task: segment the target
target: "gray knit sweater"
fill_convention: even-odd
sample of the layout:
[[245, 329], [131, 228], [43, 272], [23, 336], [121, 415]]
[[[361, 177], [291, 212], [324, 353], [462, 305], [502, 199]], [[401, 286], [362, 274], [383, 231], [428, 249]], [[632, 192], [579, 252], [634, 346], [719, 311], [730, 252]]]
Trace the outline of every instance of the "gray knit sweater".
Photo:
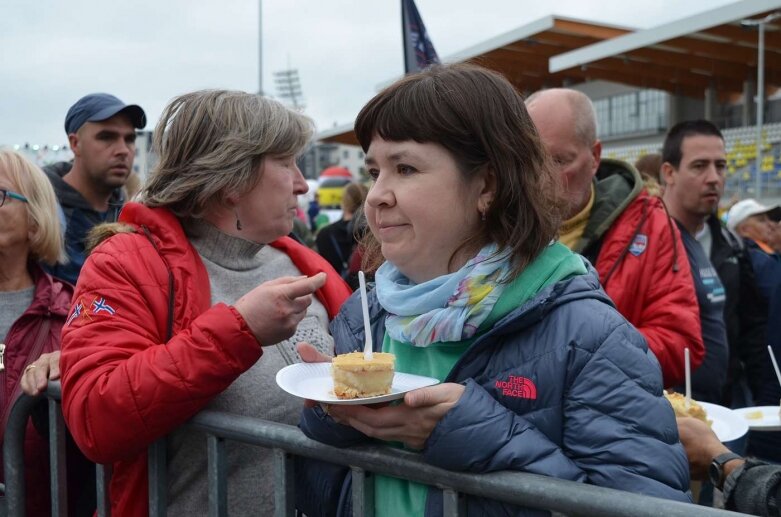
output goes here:
[[[274, 346], [266, 346], [259, 361], [209, 404], [207, 409], [255, 417], [294, 425], [298, 423], [303, 401], [285, 393], [276, 385], [275, 376], [278, 370], [290, 363], [300, 361], [294, 347], [298, 341], [307, 341], [331, 356], [334, 342], [328, 333], [328, 315], [323, 305], [315, 299], [293, 337]], [[212, 304], [220, 302], [231, 304], [255, 286], [280, 276], [297, 276], [301, 274], [287, 255], [269, 246], [265, 246], [227, 235], [204, 223], [190, 223], [187, 228], [191, 241], [199, 253], [209, 274]], [[208, 506], [206, 440], [203, 434], [181, 430], [173, 433], [168, 443], [169, 473], [169, 502], [168, 515], [178, 516], [204, 515]], [[228, 446], [228, 498], [229, 514], [233, 516], [258, 515], [274, 515], [273, 488], [274, 484], [273, 461], [270, 450], [229, 441]]]

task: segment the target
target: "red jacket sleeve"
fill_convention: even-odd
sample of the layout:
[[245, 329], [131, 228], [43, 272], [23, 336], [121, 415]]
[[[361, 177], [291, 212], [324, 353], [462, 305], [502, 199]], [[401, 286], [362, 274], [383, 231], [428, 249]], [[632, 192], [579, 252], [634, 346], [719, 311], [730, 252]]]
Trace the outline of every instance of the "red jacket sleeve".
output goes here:
[[[61, 363], [62, 373], [63, 412], [67, 423], [79, 447], [93, 462], [108, 463], [132, 457], [191, 417], [258, 360], [263, 351], [240, 315], [231, 307], [218, 304], [189, 319], [183, 328], [175, 328], [172, 340], [164, 342], [168, 310], [168, 273], [160, 258], [151, 249], [131, 251], [105, 245], [90, 256], [82, 269], [68, 322], [63, 331]], [[188, 294], [179, 292], [176, 298], [176, 316], [187, 311], [181, 306]]]
[[[599, 257], [597, 268], [606, 291], [622, 314], [641, 332], [660, 364], [665, 388], [681, 384], [684, 380], [684, 349], [689, 347], [692, 370], [703, 361], [704, 351], [697, 299], [687, 255], [678, 228], [669, 217], [658, 199], [645, 197], [629, 207], [607, 234], [605, 246]], [[619, 259], [626, 247], [634, 244], [630, 242], [637, 226], [635, 219], [641, 212], [643, 202], [647, 203], [645, 219], [638, 234], [642, 236], [631, 249], [635, 252], [627, 252]], [[621, 260], [611, 276], [606, 278], [615, 260]], [[610, 240], [615, 241], [608, 246]]]

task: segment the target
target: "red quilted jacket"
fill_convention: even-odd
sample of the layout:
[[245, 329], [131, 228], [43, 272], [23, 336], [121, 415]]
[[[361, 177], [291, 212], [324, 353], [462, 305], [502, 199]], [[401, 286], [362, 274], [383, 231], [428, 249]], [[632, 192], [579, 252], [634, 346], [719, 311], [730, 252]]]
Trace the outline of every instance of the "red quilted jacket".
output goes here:
[[599, 274], [601, 283], [621, 314], [639, 330], [660, 363], [665, 387], [680, 385], [684, 380], [684, 348], [690, 348], [692, 370], [703, 361], [704, 352], [699, 315], [699, 308], [686, 252], [679, 231], [659, 198], [648, 194], [637, 171], [627, 163], [603, 158], [597, 176], [595, 203], [583, 238], [576, 251], [580, 251], [593, 262]]
[[[112, 515], [133, 516], [147, 515], [147, 471], [146, 448], [194, 415], [260, 358], [262, 349], [235, 308], [220, 303], [210, 307], [209, 279], [203, 263], [187, 239], [176, 217], [166, 209], [152, 209], [136, 203], [126, 204], [119, 221], [133, 225], [139, 231], [114, 235], [96, 248], [86, 262], [79, 279], [68, 324], [63, 331], [62, 370], [63, 406], [64, 416], [79, 447], [94, 461], [114, 464], [110, 492]], [[332, 318], [351, 291], [325, 260], [311, 250], [286, 237], [270, 244], [287, 253], [304, 275], [328, 272], [328, 282], [316, 294]], [[166, 344], [169, 294], [169, 270], [174, 282], [173, 337]]]

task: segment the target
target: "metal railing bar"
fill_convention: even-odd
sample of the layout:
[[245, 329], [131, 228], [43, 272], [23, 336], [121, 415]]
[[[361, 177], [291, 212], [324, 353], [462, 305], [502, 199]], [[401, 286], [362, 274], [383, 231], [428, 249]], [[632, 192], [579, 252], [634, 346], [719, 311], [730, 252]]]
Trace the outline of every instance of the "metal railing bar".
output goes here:
[[167, 462], [166, 439], [165, 437], [156, 441], [149, 446], [148, 453], [148, 471], [149, 491], [148, 495], [149, 499], [149, 517], [166, 517], [167, 513]]
[[66, 429], [59, 401], [54, 399], [48, 399], [48, 425], [49, 435], [51, 504], [52, 516], [67, 517], [68, 510], [66, 448]]
[[352, 467], [352, 493], [353, 517], [374, 517], [374, 510], [375, 506], [374, 495], [374, 478], [373, 473], [357, 467]]
[[293, 517], [295, 514], [295, 471], [293, 455], [280, 448], [273, 448], [274, 465], [275, 505], [275, 517]]
[[110, 465], [106, 465], [96, 464], [96, 479], [97, 501], [97, 513], [98, 517], [111, 517], [111, 505], [109, 495], [109, 485], [113, 467]]
[[446, 515], [456, 517], [461, 517], [466, 516], [466, 498], [458, 492], [451, 489], [443, 489], [443, 515]]
[[227, 464], [225, 440], [210, 434], [207, 438], [208, 478], [208, 490], [209, 512], [209, 517], [224, 517], [228, 515], [227, 502]]
[[496, 472], [478, 476], [441, 469], [426, 463], [419, 454], [380, 446], [362, 446], [341, 449], [322, 444], [306, 437], [297, 427], [238, 415], [232, 415], [204, 410], [188, 422], [187, 426], [232, 440], [273, 448], [281, 448], [293, 454], [309, 457], [341, 465], [357, 467], [379, 474], [388, 475], [442, 488], [450, 488], [457, 491], [527, 507], [552, 510], [570, 515], [620, 517], [631, 515], [637, 517], [656, 517], [661, 513], [671, 517], [720, 516], [741, 514], [686, 503], [673, 501], [529, 473], [513, 472]]
[[38, 399], [27, 396], [22, 396], [14, 403], [6, 426], [3, 447], [3, 461], [4, 477], [6, 488], [4, 501], [6, 506], [7, 516], [26, 516], [25, 503], [24, 462], [24, 442], [27, 423], [31, 412]]
[[[696, 505], [677, 502], [533, 474], [516, 472], [500, 472], [478, 475], [449, 471], [428, 465], [419, 454], [386, 447], [369, 445], [341, 449], [310, 440], [297, 427], [236, 415], [204, 411], [185, 424], [189, 428], [212, 434], [219, 438], [276, 449], [275, 455], [284, 459], [278, 462], [282, 471], [280, 476], [291, 490], [285, 496], [284, 515], [292, 515], [289, 501], [293, 500], [293, 479], [292, 454], [348, 466], [364, 472], [364, 493], [374, 485], [366, 479], [372, 473], [392, 476], [434, 486], [460, 494], [458, 506], [463, 505], [463, 494], [476, 494], [481, 497], [527, 507], [545, 509], [570, 515], [586, 515], [655, 517], [659, 515], [687, 517], [741, 515], [734, 513]], [[0, 513], [15, 517], [25, 515], [24, 463], [23, 458], [25, 428], [36, 398], [22, 396], [13, 406], [7, 428], [4, 446], [4, 469], [6, 477], [6, 497], [0, 505]], [[153, 500], [150, 488], [150, 515], [164, 515], [166, 507], [166, 487], [164, 483], [159, 498]], [[150, 468], [150, 479], [160, 487], [160, 474], [165, 475], [165, 439], [153, 458], [163, 467], [155, 474]], [[48, 395], [57, 400], [60, 395], [59, 383], [50, 383]], [[106, 485], [104, 468], [98, 478], [98, 486]], [[364, 505], [364, 510], [373, 509], [373, 505]]]

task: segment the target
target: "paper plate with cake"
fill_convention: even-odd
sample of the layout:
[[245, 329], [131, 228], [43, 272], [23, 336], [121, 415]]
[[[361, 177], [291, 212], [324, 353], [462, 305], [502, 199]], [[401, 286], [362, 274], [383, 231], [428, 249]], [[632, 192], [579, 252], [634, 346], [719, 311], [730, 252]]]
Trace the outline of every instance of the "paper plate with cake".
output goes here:
[[287, 366], [279, 371], [276, 376], [276, 382], [285, 391], [295, 396], [329, 404], [374, 404], [402, 398], [406, 392], [440, 383], [434, 378], [404, 373], [394, 372], [393, 354], [373, 353], [372, 361], [365, 361], [363, 352], [356, 352], [335, 357], [333, 363], [299, 363]]
[[691, 400], [687, 403], [683, 394], [671, 392], [665, 392], [665, 396], [672, 406], [676, 416], [688, 416], [700, 419], [707, 423], [722, 443], [730, 442], [744, 436], [748, 431], [748, 426], [735, 411], [719, 405]]
[[751, 430], [760, 431], [781, 431], [781, 419], [779, 406], [755, 406], [735, 410], [735, 412], [743, 418]]

